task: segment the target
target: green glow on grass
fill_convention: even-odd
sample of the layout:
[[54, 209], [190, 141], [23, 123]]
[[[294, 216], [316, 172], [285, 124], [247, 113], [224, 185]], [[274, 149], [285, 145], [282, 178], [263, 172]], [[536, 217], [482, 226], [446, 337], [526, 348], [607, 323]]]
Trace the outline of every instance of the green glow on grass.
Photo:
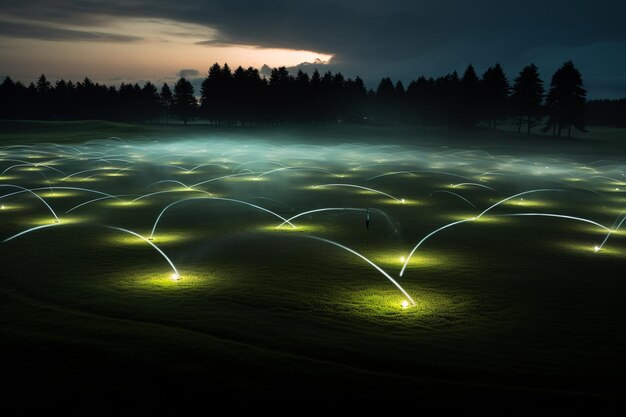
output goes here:
[[227, 182], [261, 182], [270, 181], [271, 179], [267, 177], [257, 177], [255, 176], [252, 175], [248, 176], [235, 176], [224, 178], [223, 177], [222, 181]]
[[[406, 260], [408, 250], [393, 250], [395, 251], [367, 253], [371, 260], [380, 266], [385, 268], [389, 271], [394, 272], [394, 270], [402, 267]], [[449, 262], [444, 255], [429, 250], [427, 251], [414, 254], [409, 261], [408, 267], [415, 268], [423, 267], [424, 268], [431, 268], [439, 266], [446, 266]]]
[[122, 273], [117, 272], [112, 275], [110, 279], [110, 285], [126, 290], [136, 290], [144, 292], [161, 291], [169, 292], [173, 291], [180, 292], [185, 292], [202, 287], [214, 285], [215, 281], [215, 276], [207, 272], [191, 269], [186, 269], [180, 272], [180, 277], [177, 281], [172, 279], [172, 272], [167, 268], [138, 268], [135, 270], [127, 270]]
[[531, 208], [532, 207], [553, 207], [554, 204], [542, 201], [536, 200], [517, 199], [513, 199], [502, 203], [502, 206], [517, 207]]
[[[572, 224], [570, 227], [574, 230], [594, 235], [601, 237], [606, 236], [607, 230], [588, 224]], [[611, 235], [612, 237], [625, 236], [626, 238], [626, 222], [618, 230], [612, 229]], [[611, 224], [606, 224], [607, 228]]]
[[0, 213], [3, 212], [7, 212], [16, 211], [24, 208], [26, 206], [22, 205], [16, 204], [10, 203], [12, 204], [0, 204]]
[[131, 201], [109, 200], [102, 203], [102, 205], [118, 208], [135, 208], [151, 204], [145, 199], [135, 201]]
[[[487, 214], [479, 218], [475, 218], [477, 214], [441, 214], [436, 217], [441, 218], [450, 222], [459, 221], [469, 219], [475, 219], [471, 222], [468, 222], [465, 226], [472, 224], [501, 224], [505, 223], [510, 222], [511, 217], [489, 216], [491, 215]], [[464, 227], [463, 225], [458, 227]]]
[[257, 229], [265, 232], [278, 233], [300, 233], [298, 232], [307, 233], [321, 233], [326, 231], [327, 227], [320, 225], [309, 224], [299, 223], [293, 223], [296, 227], [295, 229], [290, 226], [286, 224], [283, 227], [277, 228], [277, 224], [268, 225], [260, 227]]
[[38, 195], [42, 197], [43, 198], [64, 198], [75, 197], [79, 195], [79, 193], [71, 191], [59, 191], [53, 190], [55, 191], [50, 191], [38, 192]]
[[413, 199], [402, 198], [398, 201], [391, 199], [377, 199], [377, 203], [380, 204], [398, 206], [408, 206], [406, 207], [415, 206], [419, 206], [424, 205], [421, 201]]
[[598, 215], [602, 215], [609, 214], [616, 216], [624, 214], [626, 214], [626, 200], [620, 205], [616, 206], [604, 207], [594, 210], [594, 213]]
[[[37, 226], [55, 223], [55, 219], [51, 216], [47, 216], [45, 217], [31, 217], [23, 219], [22, 224], [32, 226]], [[65, 216], [63, 217], [59, 217], [60, 222], [58, 223], [65, 225], [73, 224], [86, 223], [92, 219], [90, 217], [80, 216]]]
[[[99, 182], [104, 181], [102, 180], [104, 179], [97, 175], [93, 175], [95, 176], [86, 177], [78, 179], [77, 179], [73, 182], [80, 183]], [[71, 179], [69, 179], [64, 182], [72, 182]]]
[[621, 247], [610, 241], [599, 250], [596, 250], [600, 242], [589, 243], [573, 242], [562, 242], [556, 243], [556, 246], [569, 252], [584, 254], [591, 256], [612, 257], [622, 257], [626, 255], [626, 248], [624, 248], [622, 243]]
[[[181, 232], [160, 232], [154, 236], [152, 242], [160, 246], [163, 245], [167, 246], [169, 244], [179, 243], [197, 238], [199, 237], [197, 232]], [[114, 235], [107, 237], [107, 241], [117, 244], [137, 246], [146, 246], [146, 242], [131, 235]], [[144, 236], [148, 237], [149, 233]]]
[[347, 314], [360, 316], [382, 324], [390, 320], [399, 320], [403, 322], [407, 320], [425, 319], [439, 321], [447, 315], [460, 317], [471, 303], [471, 299], [457, 295], [453, 297], [445, 294], [428, 290], [419, 290], [410, 289], [411, 293], [415, 294], [415, 305], [408, 305], [404, 307], [405, 298], [387, 289], [369, 289], [347, 293], [344, 302], [347, 309]]
[[615, 183], [613, 183], [608, 186], [600, 187], [594, 187], [595, 190], [598, 191], [602, 192], [615, 194], [622, 193], [626, 192], [626, 187], [622, 185], [619, 185]]

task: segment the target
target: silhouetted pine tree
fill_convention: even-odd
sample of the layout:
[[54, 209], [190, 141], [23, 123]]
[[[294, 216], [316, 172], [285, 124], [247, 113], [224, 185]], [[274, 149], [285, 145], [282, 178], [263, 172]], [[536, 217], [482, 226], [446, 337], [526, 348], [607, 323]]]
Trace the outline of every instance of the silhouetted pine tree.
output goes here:
[[118, 106], [119, 112], [118, 116], [121, 120], [128, 121], [138, 120], [143, 117], [141, 108], [142, 104], [140, 99], [141, 89], [137, 84], [128, 84], [122, 83], [120, 86], [118, 96]]
[[538, 69], [533, 63], [524, 68], [514, 80], [513, 91], [511, 97], [512, 107], [518, 118], [518, 132], [521, 132], [523, 120], [525, 117], [527, 125], [527, 133], [530, 134], [534, 122], [541, 117], [544, 91], [543, 82], [540, 77]]
[[244, 124], [249, 117], [250, 108], [247, 104], [247, 81], [246, 79], [247, 75], [242, 66], [238, 66], [232, 74], [232, 84], [229, 93], [229, 100], [231, 108], [231, 117], [232, 121], [235, 125]]
[[376, 105], [377, 115], [379, 120], [387, 123], [396, 121], [394, 116], [395, 110], [395, 105], [396, 93], [393, 82], [389, 77], [381, 79], [376, 91]]
[[169, 124], [169, 120], [171, 111], [171, 107], [173, 103], [173, 95], [171, 90], [167, 83], [164, 83], [162, 87], [159, 95], [159, 99], [162, 111], [165, 117], [166, 123]]
[[201, 84], [200, 105], [200, 116], [214, 123], [221, 124], [225, 117], [221, 103], [225, 94], [222, 79], [222, 68], [218, 63], [214, 63], [209, 69], [206, 77]]
[[222, 68], [220, 80], [221, 86], [221, 92], [219, 104], [222, 111], [222, 117], [225, 124], [231, 125], [236, 118], [237, 109], [236, 108], [236, 102], [233, 93], [233, 87], [234, 83], [233, 74], [229, 66], [226, 62]]
[[22, 114], [21, 102], [25, 96], [25, 87], [19, 82], [14, 82], [8, 75], [0, 86], [0, 117], [11, 119], [21, 118]]
[[395, 83], [394, 92], [394, 103], [395, 101], [394, 110], [394, 120], [401, 122], [405, 122], [407, 118], [406, 113], [406, 92], [403, 83], [399, 80]]
[[489, 128], [497, 129], [498, 120], [506, 116], [508, 112], [508, 100], [510, 92], [510, 88], [509, 83], [503, 70], [498, 62], [496, 65], [487, 69], [483, 75], [481, 80], [482, 102], [482, 107], [484, 111], [484, 115], [487, 119]]
[[433, 111], [435, 124], [441, 124], [451, 126], [461, 126], [461, 115], [465, 110], [461, 95], [461, 81], [456, 70], [453, 73], [436, 79], [434, 85], [433, 104], [434, 102]]
[[266, 80], [261, 78], [259, 71], [255, 68], [249, 67], [246, 71], [246, 101], [248, 112], [248, 118], [247, 123], [250, 124], [258, 123], [267, 119], [267, 108], [265, 108], [267, 84]]
[[408, 86], [406, 92], [407, 102], [407, 106], [409, 114], [409, 120], [419, 124], [432, 124], [434, 121], [434, 103], [435, 81], [433, 78], [426, 79], [424, 76], [420, 76], [417, 80], [413, 80]]
[[363, 80], [357, 76], [354, 81], [350, 79], [345, 82], [346, 108], [346, 112], [343, 117], [351, 122], [361, 121], [366, 113], [367, 99], [367, 92]]
[[461, 126], [470, 128], [475, 126], [480, 118], [480, 109], [479, 105], [480, 101], [480, 81], [475, 71], [474, 67], [470, 64], [466, 69], [460, 81], [460, 102], [461, 108], [458, 117], [458, 122]]
[[290, 120], [289, 116], [291, 112], [290, 101], [290, 91], [293, 83], [293, 79], [289, 74], [285, 66], [272, 69], [269, 81], [269, 98], [268, 102], [271, 114], [271, 119], [275, 122], [285, 122], [286, 120]]
[[187, 125], [189, 120], [195, 116], [197, 107], [197, 102], [194, 96], [194, 90], [191, 83], [182, 76], [175, 85], [174, 90], [172, 109], [172, 114], [183, 120], [184, 124]]
[[160, 113], [160, 97], [157, 88], [152, 83], [148, 81], [144, 86], [141, 91], [142, 104], [143, 112], [143, 120], [146, 120], [152, 123], [157, 123], [159, 119]]
[[322, 76], [320, 82], [320, 104], [319, 102], [321, 121], [332, 121], [332, 114], [331, 107], [332, 109], [333, 89], [333, 83], [332, 81], [333, 77], [331, 72], [327, 70]]
[[571, 137], [571, 130], [572, 126], [581, 131], [585, 132], [584, 116], [586, 99], [586, 92], [580, 72], [576, 69], [571, 61], [566, 61], [554, 74], [551, 81], [551, 87], [546, 100], [546, 105], [549, 116], [546, 126], [544, 127], [544, 131], [553, 130], [553, 136], [560, 136], [564, 127], [568, 127], [568, 137]]
[[52, 105], [54, 109], [54, 118], [62, 120], [70, 120], [72, 113], [71, 104], [74, 100], [73, 96], [74, 92], [74, 88], [72, 82], [68, 83], [62, 79], [55, 83], [55, 85], [52, 96]]
[[51, 104], [52, 95], [51, 85], [43, 73], [37, 80], [36, 87], [36, 98], [31, 104], [33, 108], [34, 112], [34, 118], [43, 119], [50, 119], [52, 111]]
[[311, 105], [312, 109], [309, 118], [314, 121], [320, 121], [324, 120], [324, 116], [322, 110], [323, 101], [322, 98], [322, 94], [321, 77], [319, 71], [315, 69], [310, 79], [309, 88], [310, 93], [311, 97]]
[[329, 108], [330, 114], [330, 120], [334, 122], [343, 120], [346, 109], [346, 100], [347, 98], [345, 92], [345, 77], [339, 72], [332, 76], [332, 81], [329, 100], [330, 104]]
[[312, 105], [312, 97], [310, 85], [310, 79], [307, 73], [305, 73], [301, 70], [298, 70], [295, 80], [293, 96], [291, 98], [291, 103], [293, 107], [294, 115], [295, 120], [302, 122], [309, 121], [313, 110]]

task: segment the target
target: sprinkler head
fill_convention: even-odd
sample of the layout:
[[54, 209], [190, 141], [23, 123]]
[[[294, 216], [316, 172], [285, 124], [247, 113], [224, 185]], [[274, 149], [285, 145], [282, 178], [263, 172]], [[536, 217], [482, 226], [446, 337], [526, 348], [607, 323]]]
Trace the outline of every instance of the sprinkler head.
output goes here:
[[409, 304], [407, 300], [403, 300], [401, 304], [401, 307], [404, 309], [408, 308]]
[[402, 205], [403, 204], [405, 203], [405, 199], [403, 197], [401, 200]]
[[5, 206], [3, 204], [0, 208], [1, 210], [5, 210]]
[[599, 246], [595, 246], [594, 248], [594, 252], [598, 252], [600, 249], [600, 247]]
[[177, 281], [181, 279], [180, 278], [179, 274], [175, 273], [174, 272], [171, 276], [171, 278], [173, 281]]
[[403, 256], [400, 257], [400, 262], [405, 262], [405, 257]]

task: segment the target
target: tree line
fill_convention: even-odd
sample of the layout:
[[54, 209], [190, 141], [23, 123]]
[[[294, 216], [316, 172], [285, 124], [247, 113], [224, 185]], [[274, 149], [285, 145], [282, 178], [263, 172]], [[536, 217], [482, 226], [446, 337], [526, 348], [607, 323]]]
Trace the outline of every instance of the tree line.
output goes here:
[[142, 86], [137, 83], [122, 83], [118, 88], [94, 82], [88, 78], [78, 82], [59, 80], [53, 84], [43, 75], [27, 86], [7, 76], [0, 86], [0, 118], [56, 120], [99, 119], [128, 122], [169, 123], [174, 119], [187, 123], [197, 118], [214, 125], [239, 126], [293, 122], [334, 122], [341, 121], [388, 124], [403, 123], [471, 128], [478, 126], [495, 129], [505, 123], [514, 125], [518, 131], [530, 133], [533, 128], [544, 122], [543, 130], [557, 136], [570, 135], [572, 128], [585, 131], [586, 92], [581, 74], [569, 60], [553, 74], [547, 93], [537, 67], [533, 64], [525, 66], [511, 83], [500, 65], [496, 64], [479, 75], [470, 64], [460, 76], [457, 72], [434, 78], [420, 77], [410, 82], [406, 88], [400, 80], [394, 83], [390, 77], [383, 78], [375, 89], [367, 89], [361, 77], [346, 78], [340, 73], [315, 71], [310, 75], [299, 70], [294, 76], [284, 67], [274, 68], [269, 77], [262, 77], [257, 69], [237, 67], [234, 71], [227, 65], [213, 64], [202, 82], [198, 97], [189, 79], [180, 78], [172, 88], [166, 83], [158, 87], [149, 81]]

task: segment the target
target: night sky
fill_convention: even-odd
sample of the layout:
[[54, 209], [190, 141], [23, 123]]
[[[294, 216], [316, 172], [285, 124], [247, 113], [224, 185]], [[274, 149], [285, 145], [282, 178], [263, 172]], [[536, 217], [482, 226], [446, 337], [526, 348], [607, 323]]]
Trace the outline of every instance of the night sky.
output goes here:
[[351, 78], [358, 74], [373, 88], [384, 75], [407, 82], [421, 75], [438, 76], [455, 70], [462, 72], [469, 62], [481, 73], [498, 60], [512, 80], [524, 65], [534, 61], [546, 83], [560, 63], [571, 59], [582, 72], [590, 98], [626, 98], [626, 4], [623, 0], [465, 1], [458, 0], [416, 1], [386, 0], [310, 1], [289, 1], [111, 0], [107, 1], [75, 0], [3, 0], [0, 4], [0, 76], [9, 75], [15, 79], [30, 81], [43, 72], [51, 79], [65, 78], [78, 79], [88, 76], [95, 80], [112, 84], [124, 81], [170, 81], [181, 75], [200, 79], [213, 62], [227, 62], [232, 66], [302, 66], [310, 72], [314, 69], [340, 71]]

